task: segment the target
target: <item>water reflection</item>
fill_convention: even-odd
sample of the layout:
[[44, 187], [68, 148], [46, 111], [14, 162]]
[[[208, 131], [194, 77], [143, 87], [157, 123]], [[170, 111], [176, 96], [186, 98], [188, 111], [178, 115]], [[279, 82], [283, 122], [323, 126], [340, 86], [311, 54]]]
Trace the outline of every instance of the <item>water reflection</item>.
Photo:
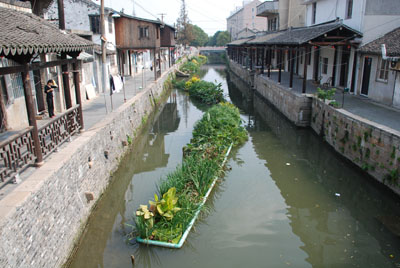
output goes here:
[[165, 151], [165, 141], [164, 137], [167, 133], [174, 132], [178, 127], [180, 122], [180, 118], [177, 109], [177, 102], [171, 103], [166, 103], [161, 113], [158, 117], [156, 121], [154, 122], [152, 131], [148, 134], [148, 141], [144, 151], [143, 157], [139, 159], [137, 165], [143, 167], [140, 172], [146, 172], [154, 170], [159, 167], [164, 167], [168, 164], [169, 155]]
[[[148, 125], [143, 131], [140, 137], [135, 142], [130, 153], [123, 159], [118, 170], [114, 175], [115, 178], [99, 202], [97, 206], [101, 208], [94, 211], [84, 234], [80, 247], [82, 250], [78, 250], [70, 267], [104, 267], [104, 259], [107, 263], [120, 262], [119, 257], [129, 260], [122, 250], [112, 250], [113, 254], [107, 253], [109, 240], [113, 238], [113, 234], [124, 243], [127, 235], [133, 229], [125, 223], [132, 223], [133, 210], [128, 209], [127, 206], [135, 197], [132, 181], [132, 174], [136, 174], [144, 172], [148, 172], [167, 165], [169, 157], [165, 147], [165, 137], [168, 133], [176, 131], [179, 125], [180, 117], [177, 108], [177, 104], [174, 98], [170, 98], [170, 102], [166, 103], [160, 113], [155, 116], [153, 123]], [[153, 262], [157, 260], [157, 256], [152, 253], [151, 258]], [[150, 250], [147, 254], [151, 254]]]
[[[389, 256], [400, 256], [400, 242], [397, 234], [390, 231], [393, 220], [400, 216], [400, 208], [398, 200], [392, 193], [386, 190], [336, 154], [314, 134], [309, 129], [298, 129], [267, 103], [242, 84], [234, 74], [229, 74], [233, 81], [229, 85], [229, 91], [233, 103], [249, 113], [253, 113], [254, 124], [250, 130], [254, 149], [260, 159], [265, 159], [272, 178], [281, 192], [283, 198], [288, 206], [288, 216], [293, 231], [301, 240], [305, 244], [302, 248], [308, 255], [307, 261], [317, 267], [340, 266], [351, 264], [360, 267], [382, 267], [382, 265], [391, 265], [396, 262]], [[267, 133], [272, 133], [274, 138], [269, 137], [269, 143], [265, 142]], [[254, 112], [246, 106], [245, 101], [254, 107]], [[387, 224], [384, 219], [389, 219]]]

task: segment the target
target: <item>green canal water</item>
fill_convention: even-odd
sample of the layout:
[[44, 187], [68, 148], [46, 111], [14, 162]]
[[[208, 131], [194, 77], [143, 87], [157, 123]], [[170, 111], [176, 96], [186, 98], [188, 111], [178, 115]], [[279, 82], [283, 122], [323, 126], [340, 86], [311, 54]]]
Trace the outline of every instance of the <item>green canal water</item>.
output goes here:
[[159, 180], [175, 168], [182, 161], [182, 147], [189, 142], [194, 123], [202, 116], [204, 108], [193, 102], [183, 92], [173, 91], [163, 109], [134, 145], [131, 153], [124, 158], [109, 187], [94, 211], [75, 254], [70, 261], [69, 267], [132, 267], [130, 255], [135, 257], [135, 267], [341, 267], [400, 267], [400, 240], [399, 233], [400, 209], [399, 198], [382, 187], [335, 153], [310, 130], [296, 128], [231, 74], [222, 66], [206, 66], [201, 70], [204, 80], [221, 82], [228, 99], [241, 109], [242, 118], [249, 132], [249, 140], [231, 153], [228, 163], [230, 169], [214, 190], [208, 202], [209, 213], [196, 222], [195, 226], [182, 249], [168, 249], [129, 243], [126, 238], [131, 229], [127, 224], [133, 224], [134, 212], [140, 204], [145, 204], [152, 198]]

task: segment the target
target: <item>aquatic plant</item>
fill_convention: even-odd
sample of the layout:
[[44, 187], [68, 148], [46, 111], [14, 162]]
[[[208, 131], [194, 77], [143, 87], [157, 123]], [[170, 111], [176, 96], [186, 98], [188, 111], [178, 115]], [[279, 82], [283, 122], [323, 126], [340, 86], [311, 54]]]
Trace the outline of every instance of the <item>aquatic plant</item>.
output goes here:
[[150, 210], [154, 212], [168, 220], [172, 220], [172, 219], [177, 212], [181, 210], [180, 208], [176, 206], [178, 198], [176, 196], [176, 189], [175, 187], [171, 187], [166, 193], [164, 193], [161, 200], [160, 201], [156, 193], [154, 196], [156, 201], [149, 201], [150, 206]]
[[185, 86], [186, 80], [182, 79], [176, 80], [178, 79], [174, 79], [172, 82], [173, 87], [177, 89], [184, 90], [185, 88]]
[[[184, 148], [184, 157], [181, 165], [177, 167], [175, 171], [168, 174], [166, 178], [159, 183], [158, 190], [159, 195], [155, 194], [155, 200], [150, 202], [150, 209], [142, 205], [136, 213], [136, 224], [137, 234], [143, 239], [147, 239], [173, 243], [178, 243], [181, 238], [184, 231], [201, 208], [202, 201], [215, 179], [223, 173], [223, 169], [222, 165], [224, 157], [230, 145], [236, 146], [244, 142], [247, 138], [247, 132], [241, 125], [241, 121], [239, 111], [233, 104], [225, 103], [221, 103], [210, 108], [196, 124], [194, 128], [192, 141]], [[159, 196], [164, 197], [160, 201]]]
[[222, 87], [221, 83], [217, 84], [214, 84], [214, 83], [201, 80], [195, 81], [189, 80], [191, 81], [186, 82], [185, 86], [185, 90], [188, 90], [190, 96], [206, 104], [216, 104], [220, 102], [224, 101], [223, 91], [221, 87]]
[[189, 59], [179, 68], [180, 70], [181, 71], [189, 74], [193, 74], [197, 72], [199, 70], [200, 66], [206, 63], [207, 61], [207, 57], [202, 55], [198, 55], [200, 56], [195, 56]]

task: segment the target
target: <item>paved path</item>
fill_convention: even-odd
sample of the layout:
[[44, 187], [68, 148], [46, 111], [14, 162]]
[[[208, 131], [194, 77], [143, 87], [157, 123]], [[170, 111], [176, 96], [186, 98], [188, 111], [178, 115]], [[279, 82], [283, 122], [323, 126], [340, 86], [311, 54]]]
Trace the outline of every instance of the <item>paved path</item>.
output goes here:
[[124, 98], [128, 100], [135, 96], [139, 92], [148, 85], [154, 81], [154, 72], [146, 69], [144, 75], [140, 74], [132, 77], [130, 76], [126, 76], [124, 85], [125, 91], [125, 98], [124, 95], [124, 91], [122, 90], [119, 92], [113, 94], [110, 98], [110, 93], [108, 92], [104, 94], [102, 93], [93, 99], [86, 102], [83, 104], [84, 126], [86, 130], [92, 127], [104, 117], [112, 111], [111, 102], [111, 98], [112, 96], [112, 102], [113, 110], [117, 109], [120, 106], [124, 103]]
[[[343, 109], [344, 109], [352, 113], [374, 122], [391, 128], [400, 131], [400, 110], [377, 103], [365, 97], [355, 95], [347, 93], [343, 94], [339, 89], [334, 97], [341, 107], [344, 102]], [[303, 80], [299, 76], [295, 75], [293, 81], [293, 89], [290, 90], [299, 94], [302, 92], [302, 86]], [[281, 86], [289, 88], [289, 72], [282, 72]], [[317, 86], [311, 81], [307, 81], [307, 93], [315, 94], [317, 90]], [[271, 72], [271, 80], [278, 82], [278, 72]], [[267, 78], [265, 74], [262, 77]]]

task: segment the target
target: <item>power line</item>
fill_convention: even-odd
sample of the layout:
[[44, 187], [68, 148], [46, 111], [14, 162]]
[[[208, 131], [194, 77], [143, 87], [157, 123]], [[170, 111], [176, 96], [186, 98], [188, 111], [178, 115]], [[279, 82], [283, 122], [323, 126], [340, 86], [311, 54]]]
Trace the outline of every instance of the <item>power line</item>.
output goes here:
[[138, 3], [138, 2], [137, 0], [135, 4], [139, 7], [144, 11], [157, 19], [158, 19], [158, 17], [146, 9], [141, 5]]

